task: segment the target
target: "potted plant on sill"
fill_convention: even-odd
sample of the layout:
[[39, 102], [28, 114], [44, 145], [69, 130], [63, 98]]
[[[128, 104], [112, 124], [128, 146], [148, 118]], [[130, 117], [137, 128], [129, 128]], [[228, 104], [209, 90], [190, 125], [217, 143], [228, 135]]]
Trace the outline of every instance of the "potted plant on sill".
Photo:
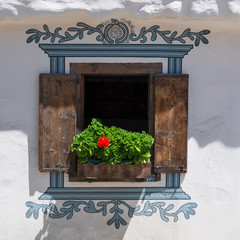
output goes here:
[[[78, 168], [81, 167], [80, 171], [84, 179], [89, 177], [85, 175], [92, 175], [92, 178], [101, 179], [105, 178], [111, 180], [127, 178], [135, 174], [131, 173], [134, 171], [136, 176], [138, 173], [138, 178], [143, 178], [142, 172], [146, 166], [148, 169], [148, 176], [151, 171], [151, 165], [149, 161], [151, 155], [150, 150], [154, 142], [154, 138], [142, 130], [142, 133], [129, 131], [113, 126], [109, 127], [105, 126], [97, 119], [92, 119], [91, 124], [80, 134], [73, 137], [72, 151], [77, 151], [78, 161]], [[98, 165], [104, 172], [104, 177], [96, 171], [97, 167]], [[83, 171], [88, 165], [91, 170]], [[130, 172], [127, 174], [128, 168]], [[106, 166], [101, 168], [100, 166]]]

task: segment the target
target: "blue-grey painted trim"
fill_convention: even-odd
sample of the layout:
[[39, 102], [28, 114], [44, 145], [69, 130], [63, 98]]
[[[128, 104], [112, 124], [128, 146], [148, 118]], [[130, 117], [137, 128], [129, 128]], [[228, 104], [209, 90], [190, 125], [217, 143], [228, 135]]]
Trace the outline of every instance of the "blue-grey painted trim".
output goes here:
[[93, 214], [100, 213], [104, 216], [107, 216], [111, 218], [107, 221], [107, 225], [110, 226], [114, 224], [115, 228], [118, 229], [122, 226], [127, 225], [127, 223], [125, 220], [126, 215], [123, 215], [125, 209], [127, 210], [127, 214], [130, 219], [134, 216], [151, 216], [156, 213], [159, 213], [160, 218], [165, 222], [169, 222], [169, 218], [173, 218], [174, 223], [178, 221], [178, 215], [182, 212], [185, 219], [189, 219], [191, 215], [195, 215], [196, 211], [193, 209], [197, 207], [197, 204], [193, 202], [186, 203], [173, 212], [174, 204], [169, 204], [167, 207], [165, 202], [158, 202], [150, 203], [150, 201], [146, 201], [143, 206], [139, 205], [135, 207], [130, 206], [129, 204], [124, 201], [118, 200], [111, 200], [109, 201], [103, 201], [99, 202], [95, 205], [94, 201], [65, 201], [61, 208], [53, 203], [46, 204], [42, 204], [36, 203], [29, 201], [24, 204], [29, 208], [26, 213], [26, 217], [29, 218], [33, 217], [34, 219], [38, 219], [40, 210], [42, 210], [43, 214], [49, 214], [49, 217], [52, 218], [57, 219], [66, 217], [67, 221], [73, 217], [74, 212], [78, 212], [82, 211]]
[[57, 187], [57, 173], [55, 172], [50, 172], [50, 187], [53, 187], [51, 188], [56, 187]]
[[160, 187], [148, 187], [144, 188], [140, 187], [135, 188], [131, 187], [92, 187], [88, 187], [76, 188], [72, 187], [60, 188], [50, 187], [44, 194], [40, 196], [39, 200], [52, 200], [50, 199], [59, 200], [109, 200], [107, 199], [116, 200], [175, 200], [187, 200], [191, 199], [189, 195], [184, 192], [181, 187], [174, 188], [174, 187], [170, 188]]
[[39, 44], [39, 47], [47, 53], [49, 57], [133, 57], [170, 58], [168, 57], [175, 58], [183, 58], [193, 47], [193, 45], [181, 45], [173, 44], [175, 45], [161, 44], [147, 44], [143, 45], [139, 44], [110, 45], [92, 44]]
[[189, 219], [191, 215], [195, 215], [196, 212], [194, 208], [196, 208], [197, 204], [193, 202], [186, 203], [180, 207], [176, 210], [174, 210], [174, 204], [170, 204], [166, 206], [166, 202], [156, 202], [150, 203], [150, 201], [147, 201], [143, 204], [133, 207], [124, 201], [118, 200], [111, 200], [109, 201], [101, 201], [95, 204], [93, 201], [65, 201], [62, 206], [63, 207], [58, 206], [51, 202], [47, 205], [48, 204], [41, 204], [28, 201], [25, 205], [29, 208], [26, 213], [26, 217], [29, 218], [33, 217], [34, 219], [38, 219], [40, 210], [42, 210], [43, 214], [49, 214], [48, 216], [51, 218], [58, 219], [66, 217], [67, 220], [71, 219], [74, 213], [80, 212], [84, 211], [84, 212], [93, 214], [100, 213], [104, 216], [110, 218], [107, 222], [107, 226], [114, 225], [117, 230], [122, 226], [128, 225], [125, 220], [126, 214], [123, 213], [125, 209], [129, 218], [131, 218], [134, 216], [151, 216], [156, 213], [158, 213], [161, 219], [166, 222], [169, 222], [169, 218], [173, 218], [174, 223], [178, 221], [178, 215], [182, 212], [185, 219]]
[[180, 187], [180, 173], [174, 173], [173, 186], [173, 187], [177, 188]]
[[[50, 31], [48, 26], [44, 23], [43, 28], [44, 32], [36, 29], [27, 29], [26, 34], [32, 35], [27, 38], [26, 42], [30, 43], [34, 40], [36, 44], [42, 39], [43, 41], [49, 39], [53, 43], [57, 41], [59, 43], [67, 42], [71, 41], [75, 39], [82, 40], [84, 37], [84, 32], [88, 35], [96, 34], [96, 41], [107, 44], [119, 44], [138, 41], [145, 44], [148, 40], [154, 42], [160, 37], [162, 41], [171, 44], [176, 41], [185, 44], [186, 42], [185, 40], [186, 38], [191, 41], [194, 41], [195, 46], [199, 46], [200, 42], [204, 44], [208, 44], [208, 39], [203, 35], [208, 35], [211, 31], [206, 29], [199, 32], [192, 32], [190, 28], [185, 29], [180, 35], [176, 30], [172, 32], [169, 30], [160, 30], [160, 25], [154, 25], [148, 28], [142, 27], [138, 34], [135, 34], [134, 27], [129, 20], [123, 19], [120, 20], [116, 19], [111, 19], [111, 21], [107, 21], [103, 24], [99, 24], [95, 27], [82, 22], [78, 22], [75, 27], [71, 27], [64, 31], [65, 34], [61, 33], [62, 27], [57, 27], [54, 31]], [[149, 35], [152, 37], [148, 39]]]
[[50, 60], [50, 73], [52, 73], [53, 74], [58, 72], [58, 58], [56, 57], [51, 57]]
[[166, 187], [171, 188], [179, 188], [180, 186], [180, 173], [167, 173], [166, 176]]
[[175, 71], [176, 74], [182, 74], [182, 58], [176, 58], [175, 61], [176, 66]]
[[50, 172], [50, 188], [64, 188], [64, 173], [62, 172]]
[[173, 182], [174, 182], [173, 178], [174, 180], [173, 175], [174, 177], [173, 173], [167, 173], [166, 176], [166, 187], [172, 188], [174, 186]]
[[175, 58], [169, 57], [168, 60], [168, 73], [171, 74], [181, 74], [182, 72], [182, 58], [180, 57], [173, 57]]
[[61, 57], [57, 56], [58, 57], [50, 57], [50, 73], [57, 73], [61, 74], [65, 73], [65, 57]]
[[58, 73], [63, 74], [65, 73], [65, 57], [58, 57]]
[[58, 183], [57, 187], [60, 188], [64, 188], [64, 173], [63, 172], [59, 172], [57, 173], [58, 177], [57, 175], [58, 179]]
[[175, 73], [175, 58], [171, 57], [169, 57], [168, 60], [168, 73], [171, 74]]

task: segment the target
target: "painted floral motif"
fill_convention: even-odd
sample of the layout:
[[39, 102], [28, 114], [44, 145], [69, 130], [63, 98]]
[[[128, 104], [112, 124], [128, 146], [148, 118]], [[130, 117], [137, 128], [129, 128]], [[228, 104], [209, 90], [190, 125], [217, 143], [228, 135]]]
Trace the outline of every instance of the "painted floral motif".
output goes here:
[[58, 43], [62, 43], [70, 41], [78, 38], [82, 40], [86, 31], [87, 35], [97, 34], [96, 41], [109, 44], [120, 44], [124, 43], [140, 41], [142, 43], [146, 43], [149, 35], [151, 41], [156, 41], [158, 37], [161, 37], [164, 42], [171, 44], [174, 42], [186, 43], [186, 38], [194, 42], [195, 46], [199, 46], [200, 42], [204, 44], [208, 44], [208, 39], [203, 35], [208, 35], [211, 31], [206, 29], [199, 32], [191, 32], [191, 28], [188, 28], [178, 35], [177, 31], [164, 30], [160, 30], [160, 26], [158, 25], [151, 26], [150, 28], [142, 27], [138, 35], [134, 31], [134, 27], [131, 22], [124, 19], [119, 20], [115, 19], [111, 19], [111, 22], [107, 21], [106, 23], [100, 24], [95, 27], [86, 24], [82, 22], [78, 22], [76, 27], [71, 27], [67, 29], [68, 30], [61, 34], [62, 28], [58, 27], [53, 31], [50, 31], [48, 26], [45, 24], [42, 31], [35, 29], [30, 29], [25, 32], [31, 36], [27, 38], [26, 42], [30, 44], [33, 40], [37, 44], [41, 39], [44, 40], [50, 39], [51, 43], [54, 43], [58, 38]]
[[73, 217], [74, 212], [79, 212], [82, 210], [88, 213], [100, 213], [104, 216], [107, 216], [108, 212], [113, 216], [107, 221], [107, 225], [114, 225], [116, 229], [119, 229], [121, 225], [125, 226], [128, 222], [123, 218], [124, 210], [127, 209], [128, 213], [128, 217], [131, 218], [134, 216], [151, 216], [158, 211], [160, 216], [163, 221], [168, 222], [170, 217], [173, 218], [174, 223], [178, 221], [178, 216], [181, 212], [186, 219], [190, 219], [190, 215], [195, 215], [195, 210], [193, 209], [197, 207], [197, 204], [192, 202], [182, 205], [177, 211], [169, 212], [174, 209], [174, 204], [170, 204], [165, 208], [166, 202], [158, 202], [150, 203], [150, 201], [146, 201], [142, 209], [139, 205], [136, 208], [132, 207], [124, 201], [114, 200], [109, 201], [101, 201], [95, 204], [93, 201], [65, 201], [62, 207], [58, 210], [55, 204], [51, 203], [49, 205], [45, 204], [41, 204], [35, 203], [30, 201], [26, 202], [26, 206], [30, 208], [26, 213], [26, 217], [30, 218], [32, 215], [35, 220], [39, 217], [39, 213], [40, 209], [45, 214], [49, 213], [49, 218], [57, 218], [55, 219], [66, 217], [67, 221]]

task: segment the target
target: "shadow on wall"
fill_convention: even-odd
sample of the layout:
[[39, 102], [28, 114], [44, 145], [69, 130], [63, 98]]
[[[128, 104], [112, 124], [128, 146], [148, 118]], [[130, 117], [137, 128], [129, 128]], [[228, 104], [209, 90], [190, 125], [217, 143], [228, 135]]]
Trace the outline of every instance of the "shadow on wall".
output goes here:
[[[106, 216], [103, 216], [101, 212], [92, 214], [87, 213], [83, 211], [84, 205], [79, 207], [80, 211], [74, 213], [72, 218], [68, 220], [66, 219], [68, 215], [66, 217], [59, 219], [50, 218], [48, 214], [43, 215], [43, 226], [35, 238], [35, 240], [59, 239], [78, 240], [80, 239], [85, 240], [89, 239], [93, 240], [108, 239], [111, 237], [111, 239], [122, 240], [130, 224], [131, 218], [129, 218], [127, 209], [124, 209], [124, 207], [120, 207], [125, 211], [120, 215], [125, 222], [126, 219], [126, 225], [120, 225], [119, 229], [115, 229], [114, 223], [108, 226], [107, 222], [111, 220], [111, 218], [115, 217], [115, 213], [110, 213], [109, 210], [112, 206], [109, 206], [108, 212]], [[137, 201], [127, 201], [133, 207], [137, 206]], [[63, 203], [62, 201], [57, 201], [56, 205], [59, 209]], [[99, 209], [99, 207], [96, 208]]]
[[[213, 62], [211, 66], [211, 70], [207, 69], [205, 64], [198, 68], [195, 67], [196, 72], [194, 78], [190, 73], [189, 82], [189, 112], [188, 135], [188, 139], [194, 138], [200, 147], [204, 147], [213, 142], [220, 142], [227, 147], [236, 148], [240, 146], [240, 131], [239, 124], [240, 112], [237, 106], [240, 100], [239, 92], [240, 90], [240, 83], [238, 78], [239, 74], [239, 70], [234, 67], [236, 56], [230, 55], [229, 59], [226, 59], [224, 64], [222, 63], [220, 64], [214, 63], [215, 59], [209, 60]], [[233, 66], [227, 67], [224, 65], [228, 61], [233, 62]], [[222, 55], [220, 51], [215, 56], [216, 59], [221, 59]], [[197, 64], [197, 62], [194, 58], [195, 63], [192, 64]]]
[[[55, 12], [56, 10], [60, 11], [73, 10], [83, 9], [87, 11], [92, 12], [94, 16], [103, 17], [109, 15], [109, 12], [115, 9], [121, 9], [125, 12], [127, 8], [128, 9], [135, 14], [139, 15], [143, 15], [166, 12], [168, 15], [172, 13], [173, 14], [190, 14], [192, 11], [192, 14], [198, 14], [211, 15], [220, 13], [227, 14], [229, 12], [232, 14], [229, 9], [230, 7], [228, 3], [235, 2], [231, 0], [217, 0], [210, 3], [206, 2], [207, 3], [191, 0], [177, 1], [173, 0], [151, 1], [152, 2], [142, 1], [134, 1], [130, 0], [124, 1], [119, 0], [117, 4], [108, 4], [108, 6], [102, 5], [100, 0], [99, 7], [99, 11], [93, 11], [96, 7], [94, 1], [86, 0], [82, 1], [82, 5], [70, 4], [76, 1], [70, 0], [65, 3], [61, 0], [55, 0], [53, 5], [51, 1], [46, 1], [48, 7], [44, 6], [46, 5], [36, 4], [34, 5], [25, 1], [21, 0], [12, 4], [10, 3], [6, 3], [4, 11], [8, 13], [5, 15], [16, 15], [16, 13], [21, 16], [25, 13], [27, 9], [31, 15], [35, 13], [40, 10], [42, 14], [43, 13]], [[11, 2], [10, 0], [5, 2]]]
[[[131, 12], [140, 16], [145, 16], [153, 14], [162, 14], [168, 16], [176, 16], [177, 14], [182, 15], [194, 15], [201, 16], [218, 15], [222, 16], [227, 15], [233, 15], [233, 13], [230, 9], [232, 0], [228, 0], [224, 1], [220, 0], [216, 0], [214, 3], [210, 4], [207, 2], [205, 3], [201, 2], [199, 3], [193, 0], [185, 0], [181, 1], [171, 0], [153, 1], [149, 2], [140, 1], [138, 2], [129, 0], [127, 1], [123, 1], [120, 3], [124, 6], [123, 10], [127, 9], [131, 11]], [[97, 17], [109, 15], [109, 10], [103, 10], [94, 13]]]
[[[62, 238], [70, 240], [79, 238], [82, 239], [122, 239], [131, 221], [135, 221], [137, 219], [132, 217], [142, 216], [147, 217], [151, 216], [155, 214], [159, 215], [159, 223], [172, 221], [177, 222], [179, 218], [185, 217], [186, 220], [190, 218], [190, 215], [195, 215], [194, 208], [198, 207], [196, 203], [190, 202], [186, 203], [177, 209], [174, 209], [174, 204], [170, 203], [144, 201], [142, 205], [135, 206], [140, 203], [136, 201], [122, 201], [108, 200], [106, 201], [101, 201], [97, 202], [91, 201], [65, 201], [62, 208], [59, 205], [59, 200], [56, 205], [53, 202], [48, 205], [44, 204], [38, 204], [31, 202], [27, 202], [26, 205], [33, 208], [28, 210], [26, 216], [29, 217], [33, 216], [36, 220], [38, 218], [38, 214], [41, 208], [46, 215], [49, 211], [49, 215], [44, 216], [44, 225], [38, 234], [35, 239], [58, 239]], [[139, 232], [134, 232], [134, 236], [138, 239], [143, 239], [141, 228]], [[143, 223], [145, 224], [151, 218], [146, 218]], [[97, 234], [99, 228], [102, 230]], [[101, 225], [106, 222], [105, 226]], [[88, 215], [84, 216], [86, 212]], [[94, 219], [92, 216], [94, 213]], [[99, 219], [100, 216], [103, 219]]]

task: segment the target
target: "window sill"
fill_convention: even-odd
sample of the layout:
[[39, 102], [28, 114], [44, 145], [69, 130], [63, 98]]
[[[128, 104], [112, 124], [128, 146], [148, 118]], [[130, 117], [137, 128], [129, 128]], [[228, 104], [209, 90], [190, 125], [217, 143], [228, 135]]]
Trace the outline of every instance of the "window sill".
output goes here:
[[80, 188], [70, 187], [66, 187], [64, 188], [48, 188], [44, 194], [40, 196], [39, 200], [107, 200], [111, 199], [112, 200], [187, 200], [191, 199], [189, 195], [184, 192], [181, 187], [174, 188], [174, 187], [170, 188], [166, 187], [148, 187], [144, 188], [140, 187], [135, 188], [127, 187], [89, 187]]

